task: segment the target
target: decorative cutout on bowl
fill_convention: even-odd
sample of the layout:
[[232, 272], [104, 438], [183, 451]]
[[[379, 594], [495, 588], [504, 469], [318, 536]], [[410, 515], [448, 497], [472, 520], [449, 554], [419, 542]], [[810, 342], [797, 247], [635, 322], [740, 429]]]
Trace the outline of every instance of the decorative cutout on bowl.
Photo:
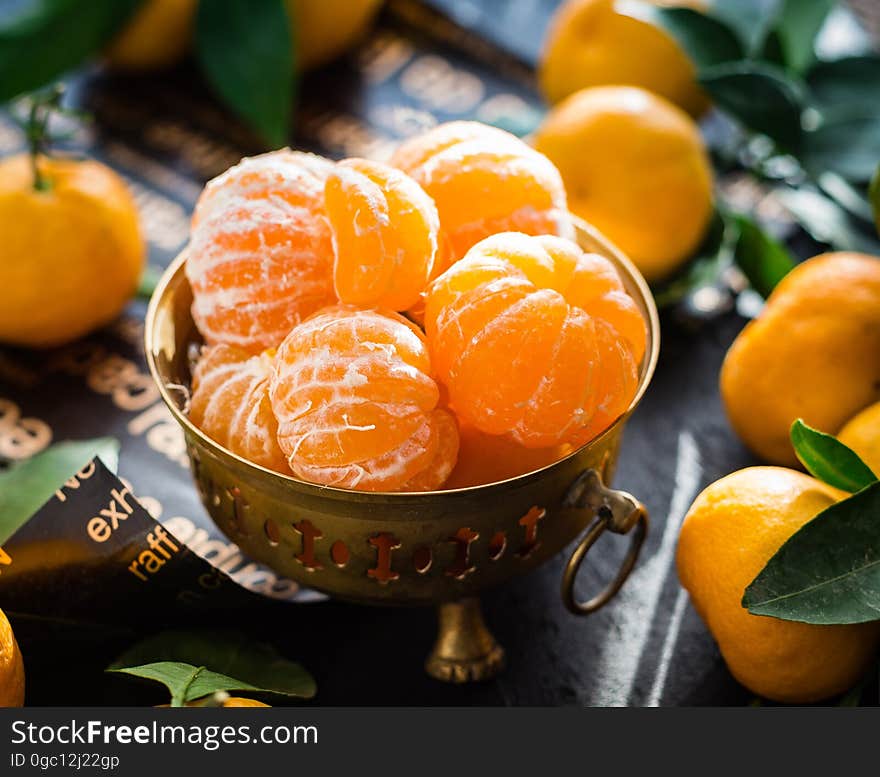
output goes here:
[[317, 540], [323, 537], [322, 531], [315, 526], [310, 520], [306, 519], [293, 524], [293, 528], [302, 535], [302, 552], [295, 555], [295, 559], [301, 563], [308, 571], [312, 572], [318, 570], [323, 569], [323, 564], [316, 559], [315, 552], [315, 545]]
[[467, 575], [472, 573], [476, 567], [470, 563], [470, 545], [480, 537], [479, 533], [467, 527], [463, 527], [458, 530], [454, 536], [450, 538], [451, 542], [455, 543], [455, 558], [452, 564], [445, 570], [445, 574], [458, 580], [463, 580]]
[[399, 573], [391, 569], [392, 551], [401, 547], [399, 540], [393, 534], [382, 532], [368, 538], [368, 543], [377, 549], [376, 567], [367, 569], [367, 576], [376, 580], [381, 584], [386, 584], [391, 581], [399, 579]]
[[330, 552], [331, 559], [336, 566], [340, 568], [344, 568], [350, 559], [350, 551], [346, 544], [341, 540], [337, 540], [331, 545]]
[[547, 512], [545, 508], [537, 506], [533, 506], [523, 517], [519, 519], [519, 525], [525, 527], [525, 534], [523, 544], [518, 552], [519, 557], [525, 559], [535, 551], [540, 546], [540, 542], [537, 538], [539, 522], [545, 518]]

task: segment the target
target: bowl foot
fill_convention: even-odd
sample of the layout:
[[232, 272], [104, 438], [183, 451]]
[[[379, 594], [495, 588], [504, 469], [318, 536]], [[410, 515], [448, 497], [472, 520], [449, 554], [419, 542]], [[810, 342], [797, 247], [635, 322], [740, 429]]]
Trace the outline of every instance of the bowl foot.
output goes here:
[[425, 663], [426, 672], [435, 679], [452, 683], [462, 683], [486, 680], [498, 674], [504, 666], [504, 650], [496, 641], [484, 622], [478, 597], [471, 597], [452, 602], [442, 603], [438, 608], [438, 635], [434, 646]]

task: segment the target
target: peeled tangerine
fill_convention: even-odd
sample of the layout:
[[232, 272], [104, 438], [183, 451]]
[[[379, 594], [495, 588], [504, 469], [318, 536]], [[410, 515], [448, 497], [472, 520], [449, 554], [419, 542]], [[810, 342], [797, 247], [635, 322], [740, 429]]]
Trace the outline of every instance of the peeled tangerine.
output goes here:
[[322, 311], [294, 328], [278, 349], [270, 390], [271, 405], [278, 422], [278, 441], [296, 475], [314, 483], [367, 491], [419, 491], [436, 489], [446, 480], [456, 460], [458, 448], [457, 422], [449, 411], [437, 407], [441, 393], [433, 377], [425, 338], [413, 324], [395, 313], [339, 305]]
[[646, 347], [646, 325], [640, 312], [626, 292], [613, 266], [601, 256], [583, 253], [576, 244], [559, 237], [501, 233], [480, 242], [432, 284], [427, 298], [426, 329], [436, 372], [449, 391], [450, 403], [461, 420], [486, 434], [507, 435], [528, 448], [544, 448], [568, 442], [583, 443], [605, 429], [628, 408], [638, 386], [638, 366]]
[[208, 344], [226, 343], [255, 354], [278, 345], [296, 323], [335, 300], [332, 277], [333, 257], [330, 229], [324, 211], [324, 185], [334, 165], [326, 159], [306, 153], [282, 150], [246, 159], [208, 183], [196, 206], [186, 268], [194, 299], [191, 315]]
[[268, 389], [272, 363], [271, 351], [255, 356], [233, 346], [222, 344], [206, 347], [194, 371], [192, 383], [193, 392], [190, 405], [189, 417], [193, 423], [218, 443], [254, 463], [289, 475], [290, 469], [277, 441], [277, 424], [269, 402]]
[[438, 249], [439, 216], [432, 200], [416, 182], [400, 170], [381, 163], [351, 158], [340, 163], [327, 179], [325, 190], [325, 206], [332, 230], [335, 261], [333, 276], [336, 294], [341, 302], [370, 307], [376, 306], [396, 311], [406, 310], [417, 302], [431, 275]]
[[508, 132], [476, 122], [457, 121], [444, 124], [404, 142], [393, 155], [391, 162], [414, 178], [433, 199], [439, 212], [441, 226], [450, 242], [453, 260], [461, 258], [475, 243], [497, 232], [516, 231], [536, 235], [546, 234], [572, 236], [573, 230], [567, 210], [565, 190], [559, 172], [548, 159]]
[[462, 488], [498, 482], [522, 475], [553, 464], [572, 452], [574, 446], [566, 444], [543, 448], [526, 448], [507, 435], [494, 435], [486, 434], [466, 424], [459, 424], [460, 445], [456, 464], [443, 488], [449, 489]]

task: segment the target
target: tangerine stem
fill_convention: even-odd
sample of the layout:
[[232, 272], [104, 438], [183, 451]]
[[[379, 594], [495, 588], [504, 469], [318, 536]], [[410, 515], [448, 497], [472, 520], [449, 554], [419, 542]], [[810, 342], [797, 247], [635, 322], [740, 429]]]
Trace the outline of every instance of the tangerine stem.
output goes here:
[[34, 189], [38, 191], [45, 191], [51, 188], [51, 181], [42, 174], [39, 167], [39, 157], [45, 153], [49, 140], [47, 130], [52, 114], [61, 110], [61, 100], [64, 93], [63, 85], [57, 84], [47, 90], [33, 95], [30, 100], [30, 108], [25, 129], [30, 158]]

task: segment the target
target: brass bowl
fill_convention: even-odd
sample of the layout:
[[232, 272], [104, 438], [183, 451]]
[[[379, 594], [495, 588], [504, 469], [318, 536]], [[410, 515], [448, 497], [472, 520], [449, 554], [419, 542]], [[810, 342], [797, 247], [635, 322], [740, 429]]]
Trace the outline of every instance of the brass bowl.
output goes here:
[[[613, 477], [623, 427], [647, 388], [657, 362], [659, 347], [659, 323], [653, 299], [644, 279], [630, 261], [591, 226], [577, 222], [578, 244], [611, 260], [648, 322], [648, 344], [637, 393], [626, 413], [602, 434], [561, 460], [531, 473], [488, 485], [424, 493], [369, 493], [315, 485], [262, 468], [221, 447], [192, 424], [185, 412], [189, 381], [189, 347], [201, 340], [190, 315], [191, 291], [184, 273], [185, 251], [166, 270], [151, 300], [146, 320], [146, 352], [150, 370], [171, 413], [184, 430], [192, 472], [204, 505], [220, 529], [247, 554], [300, 583], [344, 600], [375, 605], [440, 605], [440, 637], [426, 665], [430, 674], [456, 682], [487, 677], [500, 668], [503, 652], [482, 624], [476, 593], [532, 569], [555, 555], [592, 524], [570, 559], [563, 581], [563, 598], [571, 611], [583, 614], [599, 608], [615, 594], [633, 566], [648, 527], [645, 508], [631, 495], [604, 487]], [[574, 577], [585, 553], [605, 529], [624, 534], [636, 527], [629, 554], [615, 580], [600, 594], [584, 604], [576, 601], [573, 591]]]

